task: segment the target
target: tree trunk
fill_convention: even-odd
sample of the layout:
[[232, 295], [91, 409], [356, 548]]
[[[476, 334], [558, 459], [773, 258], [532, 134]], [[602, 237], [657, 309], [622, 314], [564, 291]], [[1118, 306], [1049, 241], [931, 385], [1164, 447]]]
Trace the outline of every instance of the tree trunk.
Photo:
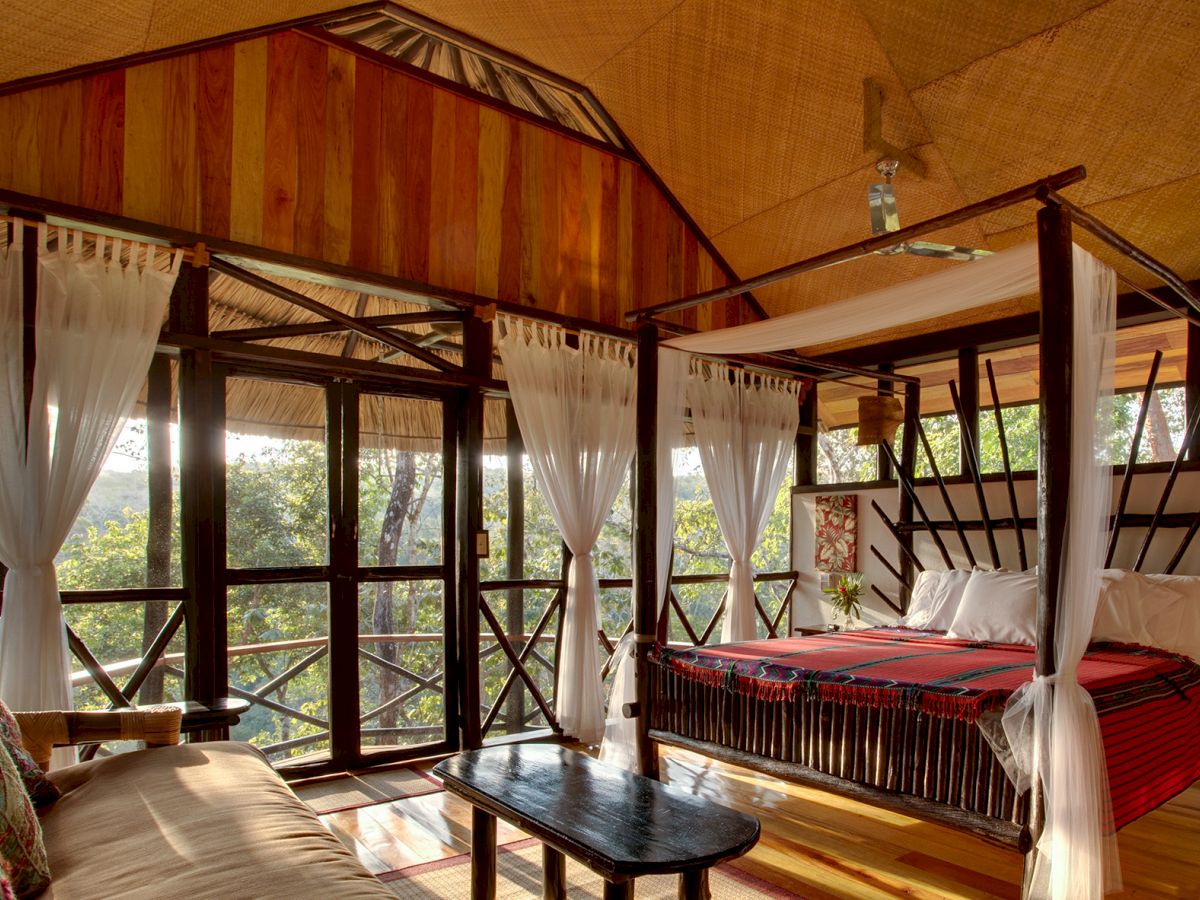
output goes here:
[[1168, 422], [1162, 404], [1159, 392], [1155, 391], [1151, 396], [1148, 413], [1149, 437], [1150, 446], [1154, 461], [1174, 461], [1176, 454]]
[[[401, 451], [397, 455], [388, 504], [385, 511], [378, 544], [378, 566], [395, 565], [405, 522], [409, 517], [416, 477], [415, 452]], [[373, 634], [392, 634], [399, 630], [404, 633], [411, 632], [415, 624], [410, 604], [403, 621], [396, 623], [394, 595], [395, 583], [387, 581], [377, 583], [375, 600], [372, 616]], [[380, 667], [380, 704], [394, 697], [399, 687], [399, 678], [394, 672]], [[399, 709], [391, 708], [380, 715], [379, 728], [396, 728]], [[378, 644], [379, 655], [390, 663], [398, 660], [397, 644], [393, 643]]]

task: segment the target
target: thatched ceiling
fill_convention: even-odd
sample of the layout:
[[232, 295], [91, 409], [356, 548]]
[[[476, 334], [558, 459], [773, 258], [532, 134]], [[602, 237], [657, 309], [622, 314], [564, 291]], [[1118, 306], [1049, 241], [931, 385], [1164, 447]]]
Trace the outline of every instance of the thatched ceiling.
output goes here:
[[[884, 89], [883, 137], [921, 158], [928, 170], [923, 181], [903, 170], [896, 181], [902, 221], [910, 223], [1079, 163], [1088, 167], [1089, 179], [1065, 193], [1189, 278], [1200, 277], [1200, 242], [1195, 239], [1195, 212], [1200, 191], [1200, 144], [1193, 133], [1200, 88], [1193, 61], [1200, 41], [1200, 13], [1192, 0], [986, 0], [968, 5], [952, 0], [742, 0], [412, 0], [409, 7], [586, 85], [741, 275], [750, 275], [869, 235], [865, 193], [878, 153], [863, 151], [862, 79], [873, 77]], [[345, 6], [345, 0], [290, 0], [266, 4], [244, 0], [130, 0], [90, 6], [86, 17], [65, 0], [33, 0], [9, 8], [0, 29], [7, 50], [0, 62], [0, 81]], [[829, 301], [954, 264], [904, 256], [856, 261], [765, 289], [758, 296], [773, 314]], [[989, 216], [941, 236], [963, 244], [1000, 249], [1031, 236], [1032, 206]], [[1128, 265], [1123, 271], [1146, 284], [1148, 280]]]

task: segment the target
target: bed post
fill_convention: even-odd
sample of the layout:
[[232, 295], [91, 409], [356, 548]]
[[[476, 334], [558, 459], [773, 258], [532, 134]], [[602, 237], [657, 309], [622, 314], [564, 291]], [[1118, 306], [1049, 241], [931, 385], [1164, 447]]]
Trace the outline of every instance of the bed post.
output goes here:
[[637, 328], [637, 377], [636, 422], [634, 564], [635, 678], [637, 691], [636, 728], [636, 752], [640, 772], [649, 777], [658, 778], [657, 754], [649, 735], [651, 705], [654, 701], [650, 689], [649, 656], [657, 631], [658, 609], [656, 582], [657, 462], [658, 328], [648, 321]]
[[[1038, 591], [1036, 669], [1038, 676], [1055, 674], [1055, 642], [1063, 548], [1066, 538], [1070, 468], [1073, 359], [1073, 257], [1070, 212], [1050, 204], [1037, 212], [1039, 272], [1041, 301], [1040, 320], [1040, 386], [1038, 484]], [[1030, 792], [1030, 830], [1035, 845], [1044, 824], [1044, 812], [1040, 786], [1035, 779]]]
[[[914, 506], [913, 499], [906, 490], [903, 481], [906, 475], [915, 478], [916, 445], [920, 414], [920, 384], [915, 382], [905, 383], [904, 394], [904, 427], [900, 451], [900, 470], [897, 474], [899, 497], [898, 525], [912, 526]], [[913, 568], [909, 553], [902, 552], [899, 560], [902, 577], [899, 587], [900, 608], [907, 613], [911, 592], [911, 585], [915, 584]], [[913, 550], [913, 534], [911, 530], [903, 530], [902, 549]]]

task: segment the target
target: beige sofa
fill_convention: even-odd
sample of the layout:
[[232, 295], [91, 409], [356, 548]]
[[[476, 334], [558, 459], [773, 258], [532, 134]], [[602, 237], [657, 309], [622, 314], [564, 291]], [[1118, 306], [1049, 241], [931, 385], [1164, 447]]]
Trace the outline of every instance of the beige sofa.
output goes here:
[[49, 773], [64, 796], [39, 812], [52, 874], [52, 886], [43, 896], [54, 900], [119, 898], [207, 898], [346, 898], [395, 896], [376, 880], [281, 780], [260, 752], [245, 743], [221, 742], [177, 745], [178, 709], [136, 714], [141, 722], [131, 727], [127, 715], [104, 713], [115, 728], [81, 721], [88, 713], [64, 714], [71, 719], [54, 727], [55, 737], [46, 741], [45, 719], [35, 723], [18, 713], [23, 739], [35, 759], [48, 757], [49, 746], [96, 739], [106, 732], [113, 738], [149, 737], [149, 749], [97, 759]]

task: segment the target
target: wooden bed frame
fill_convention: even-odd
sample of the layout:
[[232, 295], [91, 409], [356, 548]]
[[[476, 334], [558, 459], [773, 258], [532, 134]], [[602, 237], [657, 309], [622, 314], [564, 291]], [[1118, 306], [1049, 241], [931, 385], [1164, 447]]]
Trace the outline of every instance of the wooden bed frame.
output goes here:
[[[880, 711], [803, 698], [786, 702], [758, 700], [693, 682], [651, 660], [656, 628], [654, 504], [638, 504], [635, 538], [635, 610], [638, 700], [625, 711], [638, 723], [638, 757], [643, 773], [657, 773], [655, 742], [683, 747], [711, 757], [959, 828], [1027, 854], [1041, 832], [1043, 813], [1039, 786], [1019, 797], [977, 726], [903, 710]], [[899, 481], [899, 517], [894, 523], [875, 503], [873, 507], [899, 545], [899, 566], [892, 566], [874, 545], [870, 550], [898, 580], [900, 604], [874, 589], [899, 614], [907, 608], [916, 572], [924, 568], [913, 547], [913, 534], [927, 530], [947, 567], [954, 567], [940, 531], [955, 530], [969, 561], [975, 562], [964, 529], [984, 530], [992, 565], [999, 566], [994, 531], [1014, 528], [1023, 568], [1028, 560], [1021, 528], [1036, 526], [1039, 581], [1035, 671], [1040, 675], [1053, 675], [1059, 580], [1068, 504], [1073, 320], [1072, 226], [1078, 225], [1161, 279], [1198, 312], [1200, 296], [1176, 274], [1055, 193], [1057, 188], [1084, 176], [1080, 167], [915, 226], [905, 239], [1028, 199], [1038, 199], [1037, 230], [1041, 298], [1040, 343], [1057, 351], [1040, 357], [1039, 467], [1041, 483], [1035, 520], [1019, 515], [992, 368], [987, 369], [999, 429], [1010, 507], [1007, 519], [992, 518], [987, 509], [978, 462], [968, 453], [967, 466], [979, 505], [981, 520], [965, 523], [954, 509], [919, 420], [920, 383], [904, 383], [905, 428], [899, 454], [884, 445]], [[639, 331], [637, 497], [656, 497], [655, 433], [658, 323], [650, 318], [655, 313], [718, 299], [877, 249], [870, 241], [831, 252], [725, 288], [641, 310]], [[1188, 528], [1167, 570], [1174, 570], [1200, 526], [1200, 513], [1170, 516], [1163, 512], [1200, 417], [1200, 408], [1191, 412], [1187, 437], [1172, 467], [1155, 514], [1148, 520], [1125, 512], [1133, 470], [1162, 353], [1154, 357], [1121, 490], [1108, 551], [1110, 564], [1121, 524], [1145, 526], [1147, 531], [1134, 568], [1142, 566], [1150, 542], [1159, 526]], [[926, 514], [913, 480], [918, 437], [933, 468], [934, 480], [950, 514], [950, 522], [934, 522]], [[951, 389], [960, 423], [965, 428], [964, 408], [952, 383]]]

